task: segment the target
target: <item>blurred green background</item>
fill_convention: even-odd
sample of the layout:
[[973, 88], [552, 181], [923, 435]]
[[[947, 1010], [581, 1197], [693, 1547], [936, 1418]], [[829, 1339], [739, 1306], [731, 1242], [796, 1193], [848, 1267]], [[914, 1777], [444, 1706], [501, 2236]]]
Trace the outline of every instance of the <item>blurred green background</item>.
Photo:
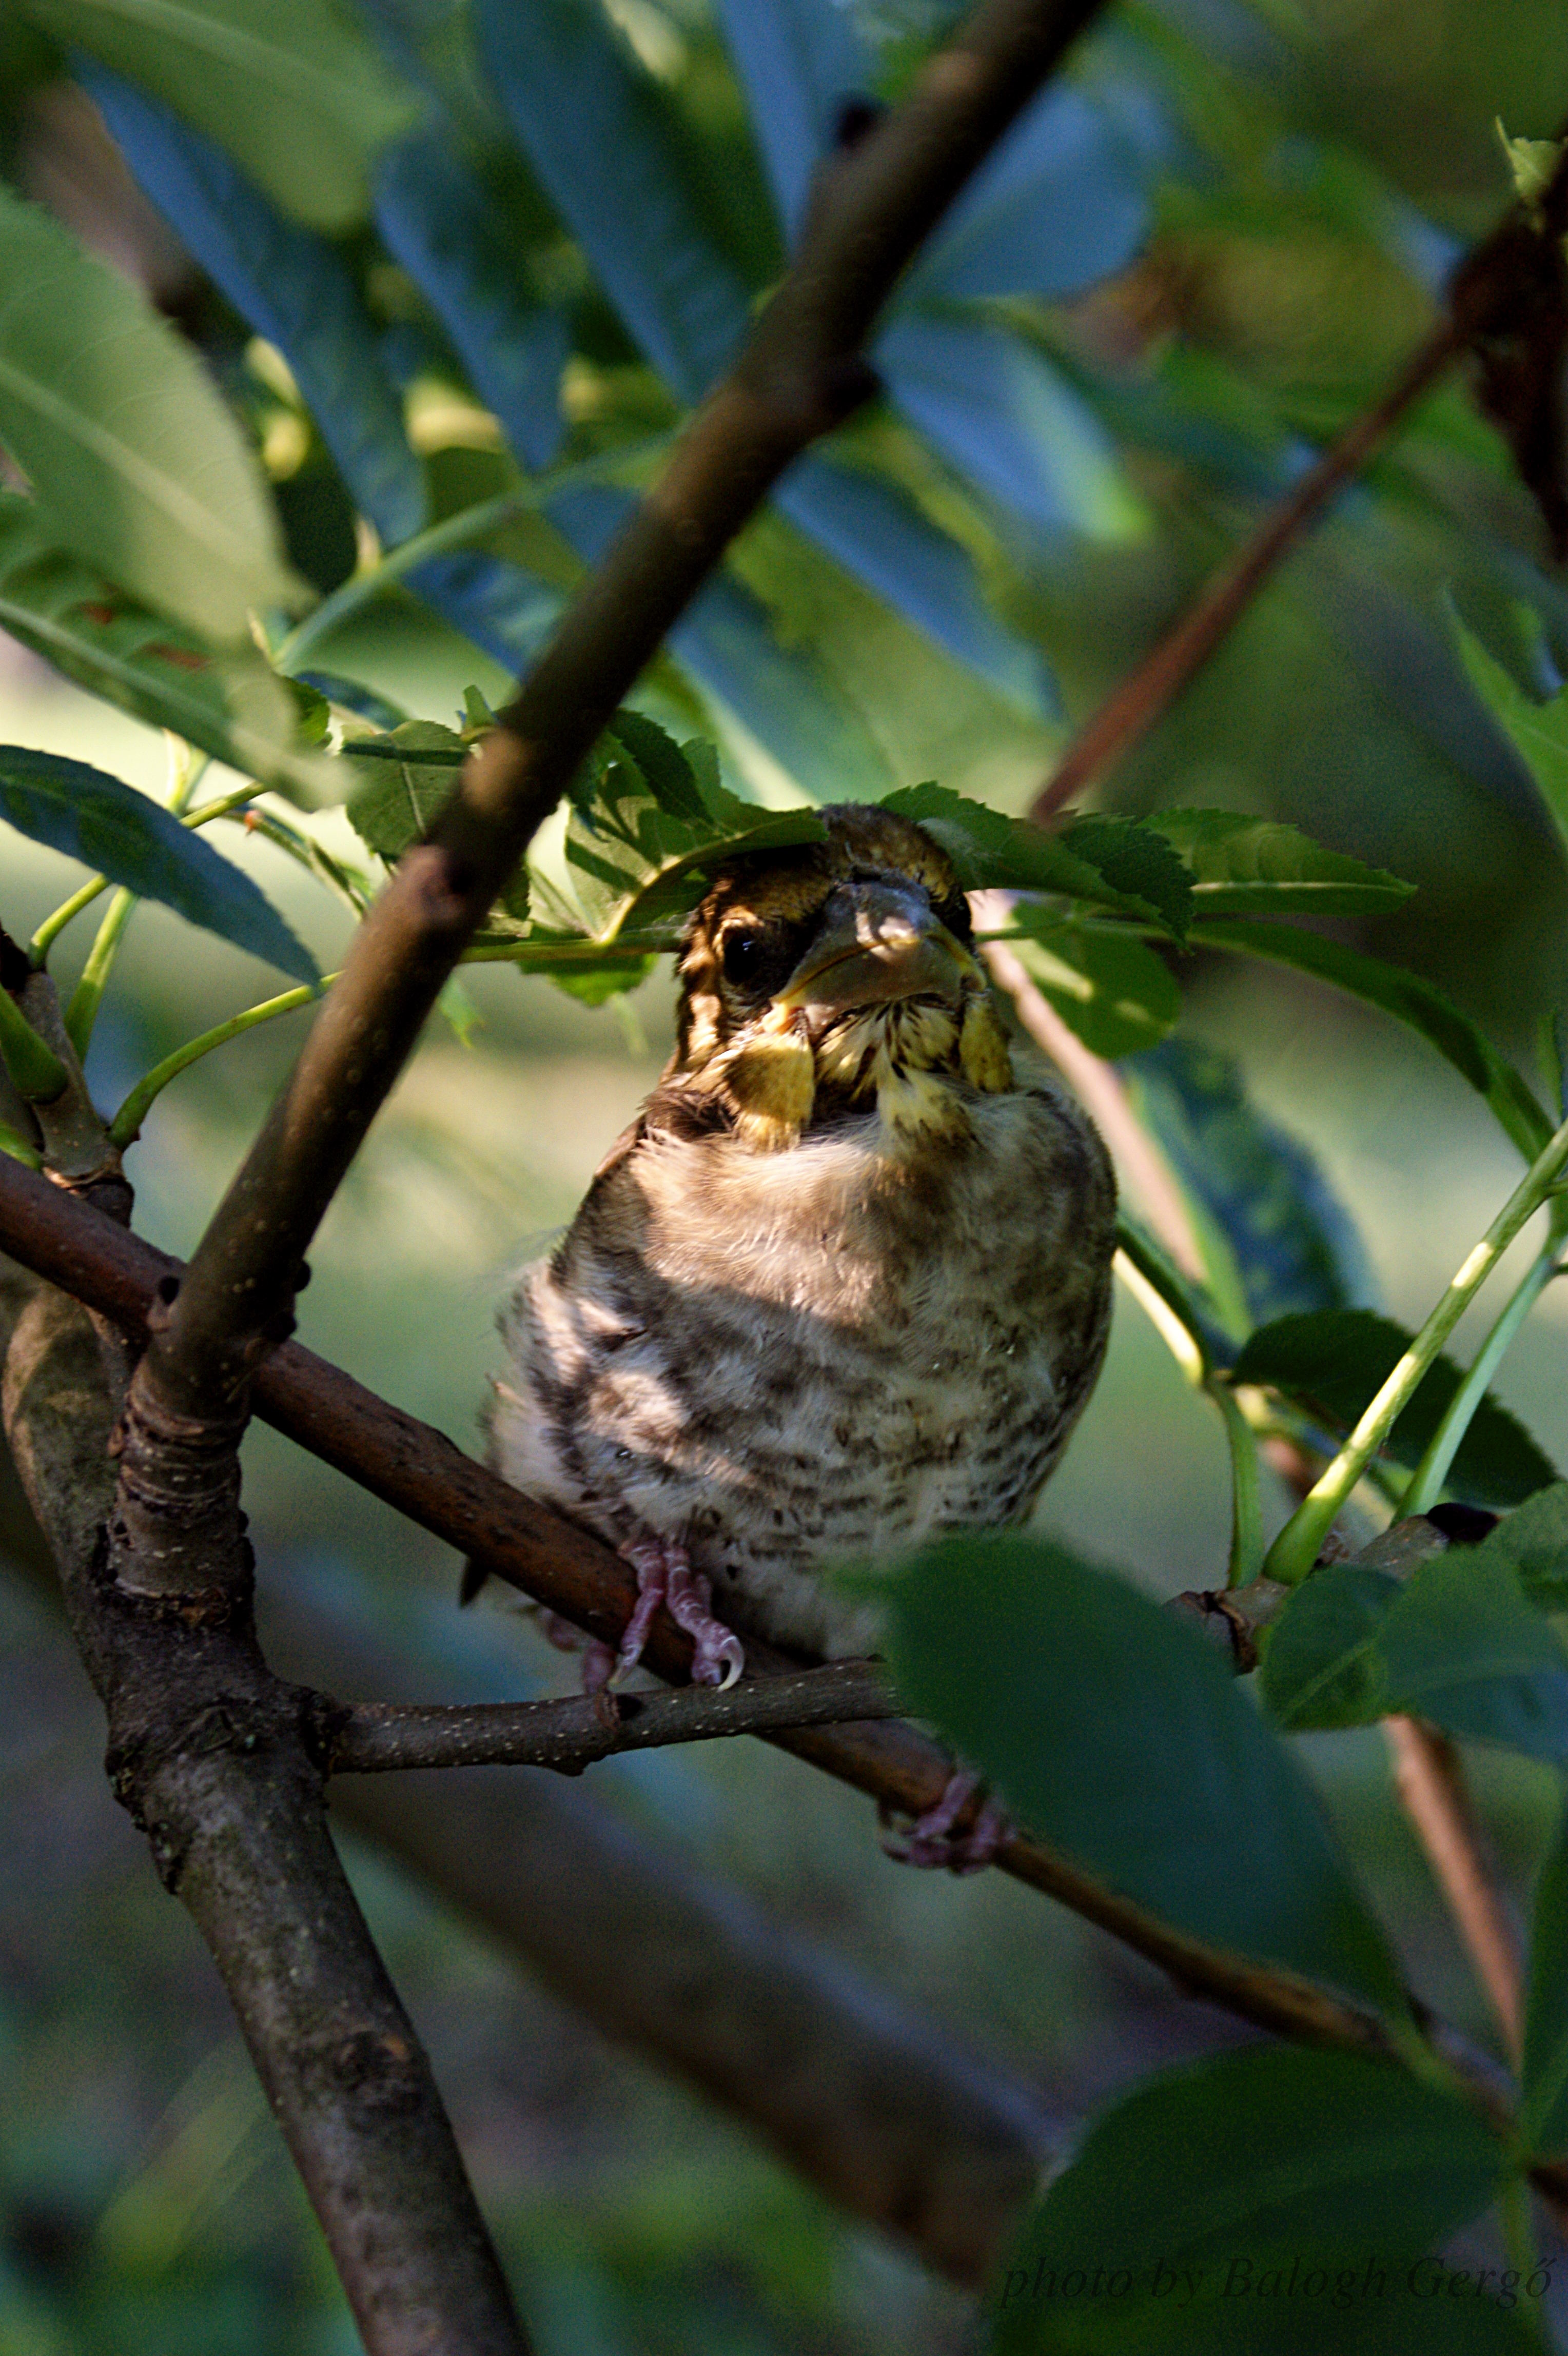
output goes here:
[[[929, 776], [1019, 809], [1079, 716], [1164, 627], [1306, 446], [1377, 390], [1432, 316], [1434, 269], [1500, 211], [1509, 184], [1492, 124], [1545, 136], [1568, 103], [1568, 10], [1557, 0], [1507, 0], [1482, 12], [1428, 0], [1176, 0], [1115, 11], [1077, 70], [1164, 121], [1147, 233], [1125, 268], [1066, 302], [1030, 305], [1026, 326], [1112, 436], [1119, 493], [1099, 526], [1011, 539], [994, 504], [968, 519], [1009, 624], [1050, 663], [1061, 709], [1020, 713], [838, 576], [795, 583], [794, 627], [900, 785]], [[99, 1715], [55, 1620], [20, 1580], [1, 1588], [0, 2171], [10, 2226], [0, 2276], [3, 2356], [327, 2356], [358, 2342], [201, 1948], [103, 1784]], [[1539, 1012], [1565, 994], [1564, 886], [1556, 838], [1443, 656], [1443, 596], [1547, 686], [1568, 639], [1560, 581], [1500, 447], [1455, 381], [1262, 597], [1178, 708], [1108, 781], [1108, 808], [1215, 804], [1266, 811], [1418, 884], [1410, 909], [1359, 937], [1442, 983], [1507, 1049], [1526, 1055]], [[485, 2205], [545, 2356], [693, 2351], [940, 2351], [967, 2345], [971, 2304], [884, 2238], [846, 2222], [693, 2094], [618, 2053], [405, 1877], [350, 1840], [354, 1880], [433, 2057]], [[317, 1238], [301, 1338], [470, 1448], [497, 1352], [492, 1320], [508, 1272], [560, 1226], [657, 1071], [669, 1040], [669, 977], [599, 1012], [493, 968], [468, 977], [481, 1022], [467, 1044], [435, 1023]], [[596, 1769], [596, 1794], [1025, 2080], [1066, 2120], [1157, 2063], [1238, 2033], [1094, 1933], [998, 1876], [921, 1878], [881, 1859], [865, 1804], [761, 1746], [736, 1743]], [[1514, 1181], [1509, 1154], [1478, 1101], [1418, 1043], [1316, 987], [1214, 964], [1187, 971], [1187, 1031], [1237, 1055], [1262, 1108], [1313, 1147], [1363, 1234], [1383, 1307], [1417, 1323]], [[1124, 1297], [1101, 1383], [1039, 1524], [1165, 1596], [1222, 1578], [1230, 1505], [1220, 1430]], [[263, 1429], [246, 1441], [246, 1496], [262, 1572], [420, 1628], [453, 1697], [481, 1677], [519, 1694], [569, 1689], [575, 1672], [503, 1598], [457, 1622], [456, 1561], [434, 1542]], [[129, 1159], [141, 1229], [171, 1251], [188, 1250], [299, 1039], [297, 1016], [249, 1035], [173, 1085]], [[191, 1030], [276, 988], [265, 970], [144, 905], [95, 1040], [90, 1075], [106, 1106]], [[1423, 1995], [1484, 2041], [1489, 2033], [1369, 1735], [1315, 1738], [1308, 1752]], [[104, 246], [136, 209], [112, 177], [84, 190], [81, 128], [47, 47], [12, 27], [0, 37], [5, 170]], [[0, 736], [70, 754], [161, 792], [164, 746], [0, 638]], [[469, 682], [499, 695], [502, 668], [412, 603], [331, 646], [330, 663], [448, 723]], [[665, 38], [686, 62], [670, 83], [714, 157], [733, 149], [740, 226], [756, 165], [697, 1], [617, 0], [614, 17], [645, 57]], [[1498, 1386], [1558, 1464], [1568, 1463], [1567, 1303], [1553, 1288]], [[1476, 1777], [1516, 1890], [1527, 1887], [1555, 1789], [1544, 1770], [1477, 1752]], [[139, 213], [119, 251], [236, 370], [239, 329]], [[232, 832], [226, 841], [329, 965], [345, 934], [334, 908], [274, 851]], [[0, 916], [24, 937], [81, 873], [8, 833], [0, 849]], [[940, 29], [946, 12], [895, 1], [862, 12], [890, 85]], [[736, 781], [783, 792], [780, 766], [731, 728], [724, 745]], [[608, 323], [602, 366], [630, 369]]]

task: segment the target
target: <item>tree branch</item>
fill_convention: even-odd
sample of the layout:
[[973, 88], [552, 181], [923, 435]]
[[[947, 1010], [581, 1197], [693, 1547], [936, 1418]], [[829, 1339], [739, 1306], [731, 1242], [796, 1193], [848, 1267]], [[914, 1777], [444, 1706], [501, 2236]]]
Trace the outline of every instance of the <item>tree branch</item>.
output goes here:
[[748, 1676], [725, 1692], [695, 1686], [661, 1693], [609, 1693], [539, 1703], [454, 1705], [331, 1704], [326, 1709], [326, 1768], [333, 1774], [495, 1764], [532, 1764], [575, 1775], [595, 1762], [621, 1752], [750, 1733], [893, 1717], [902, 1708], [881, 1665], [854, 1660], [764, 1677]]
[[1519, 1940], [1484, 1830], [1477, 1815], [1456, 1748], [1447, 1737], [1420, 1720], [1403, 1715], [1386, 1718], [1382, 1723], [1393, 1762], [1396, 1790], [1422, 1843], [1498, 2024], [1509, 2058], [1517, 2071], [1523, 2050], [1523, 1962]]
[[[1516, 202], [1492, 233], [1471, 252], [1454, 276], [1446, 311], [1383, 396], [1348, 427], [1168, 632], [1111, 692], [1076, 735], [1028, 810], [1033, 821], [1045, 825], [1073, 796], [1092, 783], [1147, 734], [1216, 650], [1273, 570], [1341, 490], [1357, 477], [1407, 412], [1459, 355], [1518, 327], [1520, 241], [1561, 235], [1568, 206], [1568, 155], [1561, 155], [1549, 185], [1530, 212]], [[1568, 137], [1568, 123], [1556, 136]]]

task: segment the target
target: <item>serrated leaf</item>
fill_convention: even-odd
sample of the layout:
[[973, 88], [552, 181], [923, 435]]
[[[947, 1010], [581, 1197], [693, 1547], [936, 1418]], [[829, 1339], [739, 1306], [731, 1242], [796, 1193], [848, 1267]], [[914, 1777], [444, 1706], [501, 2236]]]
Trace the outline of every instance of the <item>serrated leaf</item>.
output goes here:
[[295, 604], [302, 592], [283, 561], [274, 514], [258, 465], [193, 351], [124, 277], [85, 252], [60, 223], [0, 187], [0, 436], [26, 473], [52, 536], [129, 594], [180, 619], [211, 643], [231, 645], [245, 638], [252, 606]]
[[0, 748], [0, 817], [29, 838], [72, 857], [144, 897], [155, 899], [196, 924], [306, 983], [320, 980], [315, 961], [253, 883], [162, 808], [104, 772], [60, 756], [7, 745]]
[[1351, 916], [1390, 911], [1411, 896], [1415, 887], [1348, 856], [1326, 851], [1289, 825], [1220, 809], [1172, 809], [1151, 814], [1143, 823], [1165, 837], [1194, 875], [1192, 916], [1302, 914]]
[[312, 800], [325, 798], [332, 775], [326, 761], [294, 750], [295, 712], [285, 687], [253, 646], [216, 652], [197, 636], [138, 605], [53, 541], [32, 501], [0, 492], [0, 626], [73, 680], [140, 720], [169, 729], [237, 770], [288, 793]]
[[1568, 2149], [1568, 1808], [1561, 1813], [1553, 1841], [1542, 1865], [1534, 1898], [1521, 2079], [1522, 2100], [1518, 2125], [1530, 2150], [1543, 2156], [1557, 2156]]
[[[1412, 1343], [1407, 1329], [1369, 1311], [1345, 1310], [1282, 1317], [1251, 1335], [1231, 1371], [1235, 1383], [1270, 1386], [1339, 1430], [1352, 1429]], [[1517, 1419], [1488, 1393], [1476, 1413], [1449, 1472], [1448, 1487], [1466, 1501], [1497, 1509], [1518, 1505], [1556, 1480], [1555, 1469]], [[1396, 1462], [1414, 1470], [1463, 1377], [1448, 1356], [1437, 1358], [1390, 1432], [1385, 1451]]]
[[589, 0], [532, 0], [525, 9], [507, 0], [478, 0], [477, 28], [494, 91], [537, 176], [591, 262], [610, 300], [650, 360], [685, 401], [697, 399], [732, 355], [746, 327], [747, 291], [709, 241], [683, 185], [681, 153], [654, 84], [638, 68], [604, 11]]
[[415, 533], [425, 520], [426, 497], [422, 468], [404, 431], [402, 398], [383, 362], [381, 339], [339, 246], [283, 217], [220, 147], [127, 82], [101, 70], [87, 77], [89, 87], [136, 179], [237, 311], [280, 351], [352, 498], [389, 548]]
[[1421, 1033], [1481, 1094], [1499, 1123], [1528, 1162], [1533, 1162], [1552, 1136], [1553, 1129], [1527, 1084], [1443, 992], [1419, 977], [1364, 955], [1337, 941], [1290, 926], [1222, 917], [1203, 923], [1203, 945], [1262, 958], [1330, 982], [1387, 1012]]
[[372, 45], [342, 12], [314, 0], [17, 0], [22, 13], [69, 49], [82, 49], [116, 72], [124, 74], [224, 145], [284, 209], [322, 230], [338, 233], [362, 219], [366, 207], [366, 157], [404, 125], [413, 108]]
[[1217, 1230], [1226, 1265], [1213, 1269], [1215, 1294], [1229, 1304], [1239, 1289], [1238, 1336], [1282, 1315], [1349, 1307], [1366, 1299], [1370, 1272], [1352, 1220], [1336, 1198], [1309, 1149], [1264, 1117], [1250, 1101], [1239, 1065], [1221, 1052], [1186, 1039], [1175, 1039], [1142, 1059], [1130, 1074], [1137, 1112], [1153, 1132], [1196, 1214], [1206, 1255], [1212, 1258], [1211, 1230]]
[[932, 781], [883, 796], [881, 805], [919, 824], [950, 854], [966, 891], [990, 890], [1059, 894], [1153, 922], [1163, 922], [1159, 909], [1149, 901], [1121, 889], [1087, 855], [1079, 856], [1062, 838], [1006, 816]]
[[1530, 699], [1477, 637], [1454, 613], [1452, 626], [1465, 669], [1473, 687], [1524, 760], [1563, 840], [1568, 844], [1568, 690], [1546, 702]]
[[1140, 903], [1151, 909], [1177, 940], [1185, 940], [1193, 910], [1193, 884], [1187, 868], [1164, 837], [1137, 819], [1093, 816], [1078, 819], [1066, 830], [1062, 839], [1072, 854], [1090, 862], [1130, 905]]
[[[1409, 2279], [1414, 2263], [1490, 2202], [1507, 2172], [1507, 2151], [1473, 2104], [1381, 2060], [1263, 2045], [1215, 2056], [1145, 2083], [1098, 2118], [996, 2270], [988, 2304], [995, 2319], [994, 2356], [1087, 2356], [1104, 2348], [1151, 2356], [1310, 2356], [1310, 2351], [1436, 2346], [1444, 2356], [1530, 2346], [1499, 2308], [1490, 2309], [1501, 2330], [1483, 2339], [1444, 2334], [1433, 2308], [1455, 2308], [1455, 2297], [1423, 2297]], [[1466, 2308], [1484, 2305], [1466, 2275]]]
[[1390, 1708], [1377, 1641], [1381, 1625], [1400, 1591], [1400, 1581], [1389, 1572], [1348, 1561], [1318, 1567], [1288, 1599], [1266, 1633], [1259, 1687], [1273, 1717], [1288, 1731], [1369, 1724]]
[[1181, 996], [1177, 983], [1159, 957], [1133, 933], [1062, 922], [1023, 902], [1015, 908], [1015, 920], [1032, 936], [1012, 944], [1032, 980], [1073, 1031], [1096, 1055], [1113, 1060], [1150, 1047], [1165, 1036], [1181, 1015]]
[[375, 184], [376, 223], [390, 250], [425, 295], [450, 337], [477, 392], [497, 417], [519, 462], [534, 473], [553, 463], [566, 430], [559, 399], [561, 376], [571, 348], [565, 314], [539, 301], [522, 274], [521, 241], [503, 203], [464, 158], [454, 124], [445, 121], [392, 148], [381, 160]]
[[1397, 1977], [1381, 1934], [1335, 1846], [1306, 1781], [1209, 1645], [1122, 1580], [1080, 1562], [1061, 1547], [1012, 1532], [955, 1535], [929, 1547], [875, 1589], [886, 1595], [891, 1622], [888, 1653], [899, 1691], [916, 1714], [934, 1719], [965, 1759], [993, 1780], [1018, 1820], [1128, 1897], [1189, 1936], [1320, 1979], [1399, 2010]]
[[437, 723], [416, 720], [403, 723], [383, 739], [359, 742], [344, 751], [352, 775], [359, 780], [350, 790], [345, 807], [348, 819], [369, 848], [393, 862], [413, 842], [420, 839], [453, 788], [467, 750], [460, 735]]

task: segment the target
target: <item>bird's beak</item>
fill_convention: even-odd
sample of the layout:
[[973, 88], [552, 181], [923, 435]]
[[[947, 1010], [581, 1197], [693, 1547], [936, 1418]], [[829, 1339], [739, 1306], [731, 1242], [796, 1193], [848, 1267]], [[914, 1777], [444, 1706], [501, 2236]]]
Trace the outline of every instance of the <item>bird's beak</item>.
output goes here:
[[966, 977], [979, 976], [975, 960], [933, 913], [922, 891], [891, 883], [839, 885], [827, 902], [821, 925], [800, 965], [772, 1001], [777, 1008], [832, 1015], [911, 998], [934, 996], [957, 1002]]

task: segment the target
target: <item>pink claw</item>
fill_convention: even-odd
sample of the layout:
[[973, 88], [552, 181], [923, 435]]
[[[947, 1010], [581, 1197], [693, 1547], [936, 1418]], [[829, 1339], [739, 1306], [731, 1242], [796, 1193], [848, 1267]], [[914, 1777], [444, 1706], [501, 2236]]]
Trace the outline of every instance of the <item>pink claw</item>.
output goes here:
[[914, 1820], [900, 1847], [885, 1840], [885, 1853], [896, 1860], [928, 1869], [944, 1869], [962, 1877], [972, 1873], [992, 1863], [1012, 1826], [1007, 1816], [993, 1801], [986, 1799], [968, 1832], [954, 1833], [955, 1822], [981, 1787], [981, 1778], [970, 1770], [956, 1770], [950, 1776], [939, 1801]]
[[638, 1573], [639, 1600], [620, 1642], [615, 1675], [618, 1680], [639, 1662], [661, 1603], [695, 1645], [692, 1681], [728, 1688], [743, 1673], [745, 1655], [739, 1639], [711, 1613], [712, 1589], [705, 1577], [693, 1570], [685, 1548], [671, 1542], [651, 1539], [628, 1542], [618, 1549]]

